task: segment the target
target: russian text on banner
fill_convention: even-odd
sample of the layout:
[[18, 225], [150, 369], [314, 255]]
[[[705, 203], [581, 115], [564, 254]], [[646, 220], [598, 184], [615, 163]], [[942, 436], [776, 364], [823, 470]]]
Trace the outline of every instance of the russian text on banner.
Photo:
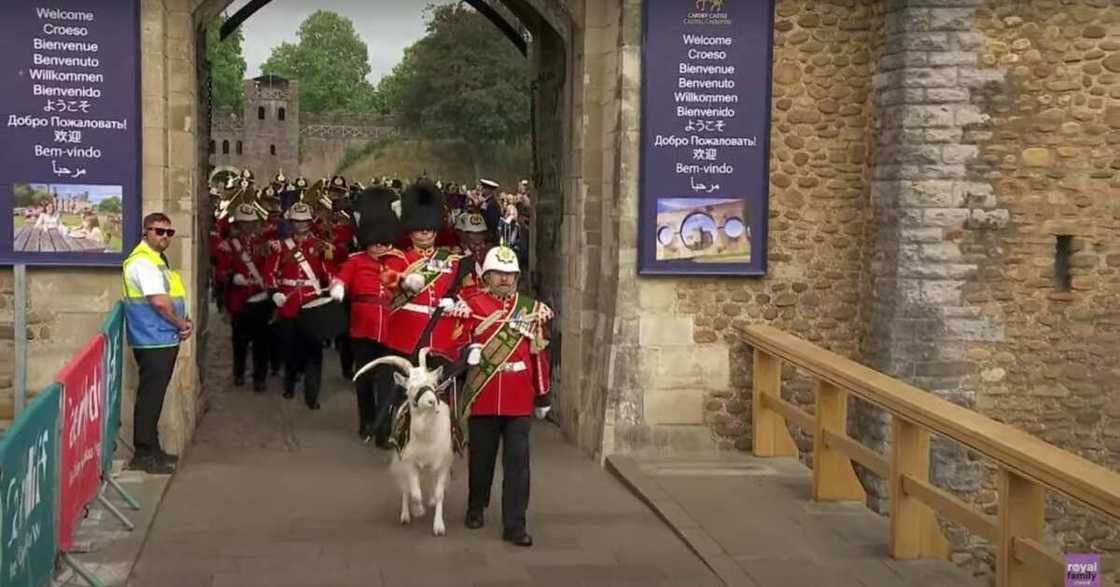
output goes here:
[[118, 301], [102, 324], [101, 331], [105, 339], [104, 357], [105, 395], [101, 470], [107, 474], [111, 469], [116, 447], [116, 439], [120, 426], [123, 350], [123, 305]]
[[0, 586], [37, 587], [49, 584], [53, 573], [57, 541], [55, 521], [57, 508], [60, 387], [52, 384], [37, 395], [15, 421], [0, 443]]
[[59, 372], [58, 380], [62, 387], [60, 486], [59, 547], [64, 552], [71, 549], [73, 533], [77, 526], [85, 506], [95, 499], [101, 478], [104, 386], [104, 339], [99, 333]]

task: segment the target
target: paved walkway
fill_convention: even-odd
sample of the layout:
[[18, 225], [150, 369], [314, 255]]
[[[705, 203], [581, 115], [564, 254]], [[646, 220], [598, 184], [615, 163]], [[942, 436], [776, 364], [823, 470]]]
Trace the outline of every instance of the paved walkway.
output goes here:
[[[361, 443], [356, 435], [355, 397], [339, 372], [336, 356], [328, 352], [322, 411], [311, 412], [297, 399], [282, 400], [277, 378], [266, 395], [230, 387], [227, 329], [216, 324], [208, 375], [214, 392], [191, 449], [170, 484], [127, 585], [141, 587], [479, 585], [701, 587], [709, 585], [847, 587], [966, 587], [983, 584], [945, 561], [897, 562], [886, 557], [886, 521], [858, 504], [816, 504], [809, 500], [809, 472], [793, 459], [754, 460], [740, 453], [662, 454], [647, 458], [614, 456], [607, 471], [565, 442], [553, 424], [538, 423], [533, 432], [533, 491], [528, 524], [536, 543], [531, 549], [516, 548], [500, 540], [500, 479], [482, 531], [464, 529], [466, 461], [457, 460], [445, 510], [449, 536], [432, 537], [430, 514], [406, 527], [398, 525], [399, 498], [388, 474], [389, 453]], [[95, 570], [112, 576], [132, 565], [104, 564]]]
[[[584, 585], [701, 586], [722, 584], [697, 556], [648, 507], [612, 475], [565, 442], [554, 425], [538, 424], [533, 433], [533, 491], [528, 524], [536, 544], [529, 550], [508, 545], [500, 537], [500, 491], [495, 491], [485, 530], [471, 531], [464, 528], [466, 459], [457, 460], [445, 512], [449, 535], [438, 539], [430, 534], [431, 514], [405, 528], [398, 524], [399, 498], [388, 475], [389, 453], [358, 442], [354, 395], [339, 373], [334, 354], [328, 354], [322, 411], [308, 411], [300, 399], [282, 400], [276, 378], [268, 394], [256, 395], [247, 389], [215, 392], [192, 447], [170, 485], [129, 584], [136, 587], [215, 587], [360, 585], [364, 587], [408, 585]], [[228, 364], [215, 364], [209, 374], [228, 372]]]
[[950, 563], [936, 560], [895, 561], [887, 555], [888, 521], [859, 503], [818, 503], [811, 500], [811, 472], [795, 459], [758, 459], [739, 453], [676, 454], [664, 453], [649, 457], [612, 456], [608, 463], [717, 573], [726, 585], [753, 587], [811, 586], [816, 587], [980, 587], [988, 584]]

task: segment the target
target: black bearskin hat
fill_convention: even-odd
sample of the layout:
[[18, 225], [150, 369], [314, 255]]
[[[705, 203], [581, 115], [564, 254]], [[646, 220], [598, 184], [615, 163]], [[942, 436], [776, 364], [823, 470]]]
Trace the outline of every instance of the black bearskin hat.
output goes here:
[[438, 231], [443, 223], [443, 194], [430, 182], [425, 180], [411, 184], [405, 189], [401, 199], [402, 221], [404, 230], [408, 232], [422, 230]]
[[401, 230], [400, 220], [392, 208], [392, 203], [396, 198], [396, 194], [386, 188], [380, 186], [366, 189], [356, 195], [353, 210], [358, 220], [358, 226], [357, 235], [360, 247], [365, 248], [374, 244], [395, 242], [400, 236]]

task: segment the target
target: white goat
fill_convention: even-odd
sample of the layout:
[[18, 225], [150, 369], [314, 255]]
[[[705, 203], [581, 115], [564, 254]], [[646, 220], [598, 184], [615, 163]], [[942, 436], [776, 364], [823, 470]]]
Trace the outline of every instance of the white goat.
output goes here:
[[440, 537], [446, 533], [443, 515], [443, 501], [454, 458], [449, 405], [437, 396], [443, 368], [429, 370], [426, 361], [429, 349], [424, 347], [419, 354], [419, 366], [414, 366], [402, 357], [392, 356], [382, 357], [362, 367], [354, 376], [355, 381], [365, 372], [381, 364], [389, 364], [402, 371], [394, 374], [395, 383], [406, 390], [407, 403], [405, 407], [410, 412], [409, 435], [406, 445], [392, 458], [391, 469], [401, 491], [401, 524], [410, 524], [412, 517], [423, 517], [425, 510], [421, 487], [421, 474], [427, 473], [430, 488], [428, 504], [434, 508], [433, 534]]

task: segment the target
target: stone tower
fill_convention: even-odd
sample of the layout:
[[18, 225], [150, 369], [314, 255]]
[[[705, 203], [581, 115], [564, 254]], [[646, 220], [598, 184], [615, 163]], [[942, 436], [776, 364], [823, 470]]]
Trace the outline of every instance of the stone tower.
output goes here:
[[260, 182], [271, 178], [280, 170], [292, 178], [298, 174], [299, 164], [299, 102], [298, 83], [275, 75], [264, 75], [244, 81], [244, 108], [243, 121], [244, 153], [240, 160], [240, 165], [252, 169]]

